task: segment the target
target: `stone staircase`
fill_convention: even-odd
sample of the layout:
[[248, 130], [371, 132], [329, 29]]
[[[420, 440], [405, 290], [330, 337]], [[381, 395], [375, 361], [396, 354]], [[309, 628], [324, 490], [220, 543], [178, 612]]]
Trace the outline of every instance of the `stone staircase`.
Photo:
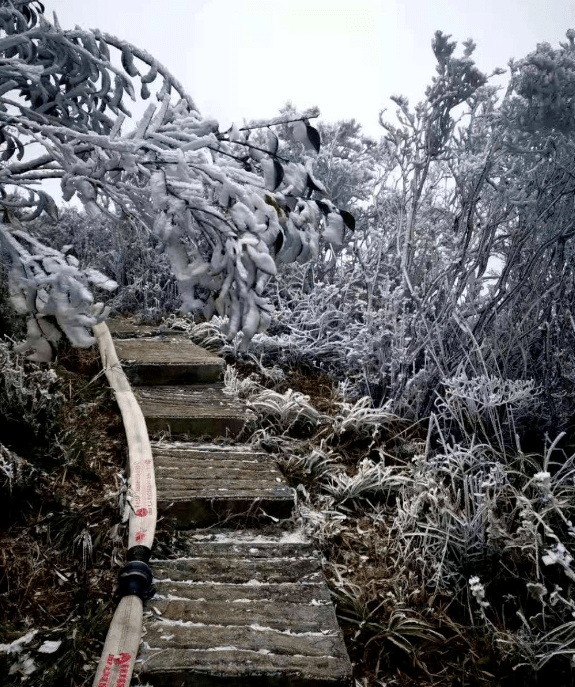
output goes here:
[[236, 437], [252, 414], [223, 392], [224, 361], [191, 343], [185, 336], [151, 327], [135, 327], [124, 320], [109, 323], [119, 358], [141, 406], [150, 434], [170, 437], [152, 442], [159, 514], [172, 519], [188, 533], [177, 557], [151, 559], [156, 596], [145, 604], [144, 633], [135, 673], [141, 682], [158, 687], [207, 686], [268, 687], [336, 687], [352, 685], [351, 667], [316, 551], [299, 533], [264, 524], [288, 518], [294, 505], [293, 492], [269, 456], [240, 444], [208, 443], [211, 437]]

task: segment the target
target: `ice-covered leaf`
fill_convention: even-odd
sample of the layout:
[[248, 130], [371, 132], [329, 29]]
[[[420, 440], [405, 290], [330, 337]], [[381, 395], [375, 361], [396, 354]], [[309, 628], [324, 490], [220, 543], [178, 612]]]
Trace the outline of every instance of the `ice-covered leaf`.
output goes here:
[[265, 158], [265, 153], [260, 150], [256, 149], [257, 148], [250, 147], [249, 150], [249, 154], [252, 159], [259, 162], [260, 161]]
[[110, 59], [110, 52], [108, 46], [104, 40], [99, 40], [98, 43], [99, 48], [101, 56], [106, 60], [109, 61]]
[[16, 150], [16, 146], [13, 138], [6, 136], [6, 147], [1, 156], [3, 161], [8, 161], [15, 154]]
[[90, 335], [85, 326], [73, 326], [64, 323], [60, 325], [73, 346], [84, 348], [88, 348], [96, 343], [96, 339]]
[[58, 212], [58, 208], [55, 202], [52, 197], [48, 194], [41, 192], [40, 193], [42, 196], [44, 201], [43, 205], [44, 209], [48, 215], [53, 221], [57, 222], [59, 218]]
[[276, 255], [280, 252], [284, 243], [284, 235], [283, 231], [280, 231], [277, 236], [275, 240], [273, 245], [274, 251]]
[[91, 200], [84, 203], [84, 208], [86, 212], [91, 219], [99, 219], [101, 215], [101, 210], [95, 201]]
[[267, 133], [267, 148], [270, 154], [274, 155], [277, 153], [279, 145], [279, 139], [273, 131], [269, 130]]
[[311, 191], [316, 191], [322, 193], [327, 193], [325, 187], [314, 177], [308, 173], [307, 180], [307, 188]]
[[82, 196], [82, 199], [87, 201], [96, 199], [96, 191], [92, 183], [86, 179], [79, 179], [76, 183], [76, 187]]
[[149, 187], [151, 194], [153, 203], [156, 210], [163, 210], [167, 209], [169, 200], [166, 182], [166, 178], [165, 174], [161, 169], [152, 174], [149, 180]]
[[126, 45], [122, 48], [121, 55], [121, 59], [122, 65], [127, 73], [132, 77], [139, 75], [139, 72], [134, 63], [134, 57], [131, 48]]
[[275, 275], [277, 271], [275, 263], [267, 251], [267, 247], [264, 251], [265, 246], [258, 249], [251, 246], [247, 246], [247, 251], [249, 256], [257, 267], [257, 268], [270, 275]]
[[45, 363], [51, 362], [53, 353], [52, 348], [48, 340], [42, 337], [36, 340], [31, 347], [34, 352], [26, 356], [29, 360], [36, 362]]
[[240, 140], [241, 140], [241, 135], [239, 129], [239, 128], [236, 123], [233, 123], [229, 133], [229, 140], [233, 142]]
[[340, 246], [343, 244], [344, 228], [344, 221], [342, 217], [339, 213], [331, 212], [327, 217], [327, 224], [326, 229], [323, 233], [323, 238], [329, 243], [336, 246]]
[[316, 129], [305, 122], [300, 120], [292, 124], [292, 132], [295, 140], [301, 142], [306, 149], [313, 150], [318, 153], [320, 149], [320, 134]]
[[51, 322], [44, 317], [39, 317], [37, 321], [38, 321], [38, 325], [44, 337], [49, 341], [54, 343], [58, 342], [61, 338], [61, 333], [59, 329]]
[[304, 144], [307, 140], [307, 132], [305, 123], [301, 120], [294, 122], [291, 126], [294, 140], [298, 141]]
[[112, 291], [118, 288], [118, 284], [113, 280], [109, 278], [97, 270], [91, 268], [87, 268], [85, 273], [90, 282], [99, 287], [107, 291]]
[[8, 644], [0, 643], [0, 653], [13, 654], [20, 653], [25, 645], [30, 643], [34, 637], [38, 632], [38, 630], [32, 630], [24, 635], [14, 640]]
[[143, 75], [141, 78], [142, 83], [147, 84], [148, 84], [154, 81], [158, 74], [157, 68], [154, 64], [147, 74]]
[[283, 182], [285, 186], [284, 193], [298, 197], [302, 196], [307, 187], [308, 179], [308, 173], [303, 165], [290, 162], [284, 169], [284, 175]]

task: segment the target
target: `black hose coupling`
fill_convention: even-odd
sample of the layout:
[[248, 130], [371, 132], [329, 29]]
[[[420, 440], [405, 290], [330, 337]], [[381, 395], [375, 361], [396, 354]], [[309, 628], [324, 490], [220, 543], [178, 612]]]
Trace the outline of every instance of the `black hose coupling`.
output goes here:
[[128, 562], [133, 561], [142, 561], [147, 564], [149, 562], [151, 555], [151, 550], [149, 547], [141, 545], [136, 545], [129, 548], [127, 552], [127, 558]]
[[152, 586], [153, 575], [151, 570], [147, 563], [141, 560], [131, 560], [124, 565], [119, 575], [119, 591], [120, 597], [131, 595], [135, 595], [139, 597], [143, 600], [149, 600], [154, 596], [155, 590]]

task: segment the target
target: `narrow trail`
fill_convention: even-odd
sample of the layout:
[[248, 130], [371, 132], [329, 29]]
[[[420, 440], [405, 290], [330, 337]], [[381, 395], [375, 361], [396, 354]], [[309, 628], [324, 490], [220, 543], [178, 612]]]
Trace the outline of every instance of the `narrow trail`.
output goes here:
[[206, 443], [206, 438], [237, 437], [251, 413], [223, 391], [224, 361], [191, 343], [183, 334], [162, 333], [152, 327], [135, 327], [120, 321], [109, 324], [115, 347], [143, 413], [150, 435], [166, 431], [170, 437], [186, 436], [197, 441], [160, 440], [151, 442], [156, 481], [158, 514], [186, 531], [177, 554], [159, 557], [153, 552], [149, 563], [154, 577], [155, 596], [144, 603], [143, 635], [133, 675], [155, 687], [231, 685], [239, 687], [310, 687], [351, 685], [351, 666], [321, 569], [319, 555], [300, 533], [266, 523], [288, 518], [294, 506], [293, 492], [269, 457], [241, 444]]

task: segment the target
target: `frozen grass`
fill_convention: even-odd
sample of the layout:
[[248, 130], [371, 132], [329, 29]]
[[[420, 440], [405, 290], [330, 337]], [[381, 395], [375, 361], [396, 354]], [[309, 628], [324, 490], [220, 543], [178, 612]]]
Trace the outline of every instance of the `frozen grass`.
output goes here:
[[[537, 685], [552, 677], [559, 684], [569, 684], [575, 653], [575, 599], [573, 595], [575, 544], [575, 455], [567, 455], [556, 449], [563, 437], [548, 442], [543, 454], [524, 454], [517, 439], [513, 447], [506, 442], [510, 427], [538, 395], [531, 382], [515, 382], [484, 376], [474, 381], [461, 375], [444, 380], [443, 392], [428, 422], [410, 426], [385, 408], [373, 408], [367, 399], [349, 402], [341, 389], [326, 413], [315, 410], [309, 397], [293, 389], [274, 391], [291, 378], [287, 367], [282, 375], [253, 358], [249, 366], [242, 360], [243, 377], [231, 366], [225, 381], [259, 417], [250, 442], [270, 452], [297, 491], [297, 523], [314, 539], [325, 555], [325, 568], [356, 671], [357, 685], [451, 685], [464, 674], [467, 685]], [[488, 427], [498, 429], [488, 442]]]
[[54, 370], [43, 368], [27, 360], [23, 356], [13, 353], [11, 342], [5, 339], [0, 339], [0, 435], [9, 448], [17, 452], [24, 450], [43, 451], [54, 437], [64, 397]]

